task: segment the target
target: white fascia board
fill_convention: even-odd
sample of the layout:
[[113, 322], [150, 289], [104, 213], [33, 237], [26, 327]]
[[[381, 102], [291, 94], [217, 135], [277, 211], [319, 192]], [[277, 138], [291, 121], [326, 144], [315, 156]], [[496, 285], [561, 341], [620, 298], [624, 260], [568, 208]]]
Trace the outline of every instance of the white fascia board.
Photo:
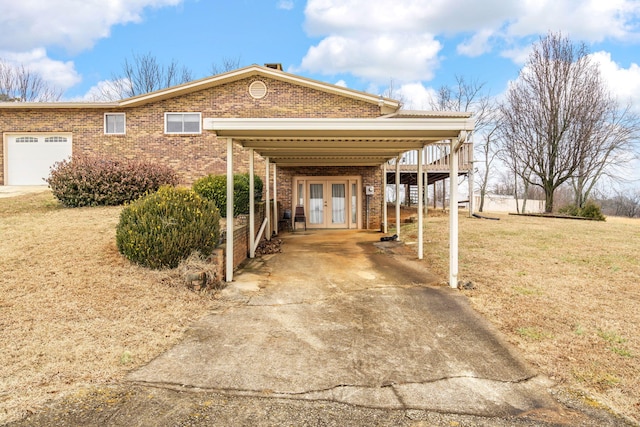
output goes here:
[[457, 131], [471, 131], [474, 127], [474, 120], [467, 117], [450, 118], [446, 117], [435, 117], [424, 119], [325, 119], [275, 119], [205, 118], [203, 122], [203, 129], [214, 131], [220, 135], [236, 133], [240, 133], [244, 131], [255, 132], [263, 131], [268, 132], [281, 131], [285, 133], [296, 132], [348, 131], [352, 132], [385, 131], [436, 131], [440, 130]]

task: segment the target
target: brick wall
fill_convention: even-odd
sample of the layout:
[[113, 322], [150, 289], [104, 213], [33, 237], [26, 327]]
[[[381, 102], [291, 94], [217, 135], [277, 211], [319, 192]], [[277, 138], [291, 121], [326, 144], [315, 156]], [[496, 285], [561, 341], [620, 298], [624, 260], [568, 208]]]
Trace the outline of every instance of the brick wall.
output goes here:
[[[183, 184], [189, 184], [206, 174], [222, 174], [226, 172], [226, 142], [218, 140], [212, 132], [205, 131], [198, 135], [164, 135], [164, 112], [201, 112], [203, 118], [227, 117], [246, 118], [270, 118], [285, 117], [296, 118], [377, 117], [381, 113], [377, 105], [340, 96], [264, 77], [251, 77], [193, 93], [151, 103], [137, 107], [113, 109], [0, 109], [0, 134], [19, 132], [71, 132], [73, 136], [73, 152], [98, 154], [144, 160], [171, 166], [177, 171]], [[126, 112], [126, 135], [104, 135], [104, 116], [107, 112], [111, 113]], [[235, 145], [234, 150], [235, 171], [248, 172], [248, 152]], [[268, 89], [267, 95], [258, 101], [248, 94], [248, 87], [255, 80], [264, 80]], [[264, 161], [256, 155], [256, 174], [264, 177]], [[0, 153], [0, 185], [4, 183], [4, 148]]]

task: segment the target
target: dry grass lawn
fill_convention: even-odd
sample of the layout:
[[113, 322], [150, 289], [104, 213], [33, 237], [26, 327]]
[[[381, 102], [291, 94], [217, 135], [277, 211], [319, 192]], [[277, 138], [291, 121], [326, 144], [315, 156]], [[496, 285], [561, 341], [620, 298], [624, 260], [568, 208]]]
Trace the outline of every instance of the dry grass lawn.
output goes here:
[[189, 324], [206, 313], [215, 304], [211, 295], [192, 292], [185, 288], [163, 284], [166, 274], [136, 267], [119, 255], [115, 243], [115, 229], [120, 211], [119, 207], [64, 209], [59, 207], [49, 192], [0, 200], [0, 264], [2, 271], [0, 288], [0, 424], [23, 416], [45, 402], [86, 385], [119, 381], [129, 370], [147, 362], [178, 341]]
[[[470, 218], [461, 210], [460, 215], [460, 280], [473, 282], [476, 289], [465, 292], [475, 309], [496, 325], [537, 369], [566, 389], [594, 405], [604, 405], [640, 424], [640, 219], [608, 218], [606, 222], [583, 221], [490, 214], [501, 219], [497, 221]], [[425, 261], [435, 273], [448, 278], [448, 216], [435, 213], [427, 218], [425, 240]], [[416, 226], [409, 225], [404, 239], [416, 238]]]
[[[166, 274], [135, 267], [117, 253], [114, 236], [120, 208], [61, 209], [49, 193], [5, 199], [0, 199], [0, 264], [2, 268], [0, 299], [0, 424], [23, 416], [46, 401], [77, 390], [86, 385], [117, 382], [131, 369], [142, 365], [179, 340], [187, 326], [217, 305], [210, 294], [203, 294], [163, 283]], [[465, 291], [474, 307], [496, 325], [537, 369], [570, 391], [592, 403], [601, 404], [640, 422], [640, 260], [640, 221], [611, 218], [602, 223], [500, 215], [500, 222], [460, 217], [460, 279], [474, 282], [476, 290]], [[448, 277], [448, 217], [431, 215], [428, 219], [424, 262], [437, 274]], [[412, 224], [402, 237], [406, 242], [416, 232]]]

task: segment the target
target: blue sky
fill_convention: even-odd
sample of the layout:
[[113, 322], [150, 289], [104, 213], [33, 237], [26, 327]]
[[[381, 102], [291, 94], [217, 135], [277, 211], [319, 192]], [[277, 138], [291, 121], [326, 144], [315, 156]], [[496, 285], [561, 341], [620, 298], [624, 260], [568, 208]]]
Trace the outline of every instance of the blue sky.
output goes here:
[[124, 59], [136, 54], [152, 53], [162, 62], [175, 61], [190, 68], [196, 78], [211, 75], [211, 63], [221, 64], [224, 58], [239, 59], [241, 66], [280, 61], [286, 71], [372, 93], [383, 93], [391, 80], [409, 108], [429, 108], [429, 97], [440, 85], [453, 83], [455, 75], [485, 83], [493, 96], [503, 93], [509, 80], [516, 77], [532, 42], [549, 31], [562, 31], [575, 41], [586, 42], [615, 94], [640, 106], [640, 1], [636, 0], [394, 0], [181, 0], [0, 0], [0, 58], [6, 61], [25, 64], [65, 91], [64, 99], [89, 99], [92, 89], [121, 70]]

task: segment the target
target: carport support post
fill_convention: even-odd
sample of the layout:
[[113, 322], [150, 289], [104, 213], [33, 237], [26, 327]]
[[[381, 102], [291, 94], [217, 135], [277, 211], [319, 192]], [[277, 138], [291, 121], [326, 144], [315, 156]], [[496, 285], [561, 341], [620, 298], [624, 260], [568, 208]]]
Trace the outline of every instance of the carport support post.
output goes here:
[[266, 238], [269, 242], [271, 239], [271, 219], [270, 214], [271, 216], [270, 201], [270, 166], [269, 157], [265, 157], [266, 179], [266, 215], [267, 223], [266, 231], [267, 233]]
[[386, 198], [387, 190], [387, 161], [383, 165], [383, 186], [382, 190], [383, 208], [383, 233], [387, 234], [388, 230], [388, 223], [387, 202]]
[[226, 268], [225, 281], [230, 283], [233, 279], [233, 266], [234, 262], [233, 258], [234, 250], [234, 219], [233, 215], [234, 197], [233, 162], [233, 138], [227, 138], [227, 193], [226, 216]]
[[451, 139], [450, 144], [450, 231], [450, 263], [449, 286], [456, 289], [458, 285], [458, 151], [460, 147], [459, 140], [463, 143], [467, 132], [461, 131], [459, 138]]
[[474, 189], [474, 171], [473, 154], [473, 150], [471, 150], [471, 155], [472, 157], [470, 161], [470, 168], [468, 173], [468, 177], [469, 191], [468, 189], [469, 196], [468, 201], [469, 199], [469, 218], [474, 214], [474, 195], [473, 197]]
[[273, 228], [275, 232], [276, 236], [279, 232], [278, 227], [278, 220], [279, 216], [278, 212], [277, 191], [277, 164], [273, 163], [273, 189], [274, 197], [273, 195], [274, 201], [274, 214], [273, 216], [275, 220], [273, 222]]
[[255, 191], [254, 187], [255, 183], [254, 170], [254, 150], [252, 147], [249, 151], [249, 197], [250, 208], [249, 217], [249, 258], [255, 258]]
[[395, 211], [396, 221], [396, 231], [397, 239], [400, 240], [400, 155], [396, 159], [396, 170], [395, 179], [396, 201], [396, 207]]
[[418, 259], [423, 260], [423, 236], [424, 232], [423, 227], [423, 208], [424, 204], [423, 185], [423, 176], [422, 167], [423, 169], [422, 161], [422, 149], [416, 151], [418, 161], [417, 168], [418, 166], [417, 175], [418, 197]]

